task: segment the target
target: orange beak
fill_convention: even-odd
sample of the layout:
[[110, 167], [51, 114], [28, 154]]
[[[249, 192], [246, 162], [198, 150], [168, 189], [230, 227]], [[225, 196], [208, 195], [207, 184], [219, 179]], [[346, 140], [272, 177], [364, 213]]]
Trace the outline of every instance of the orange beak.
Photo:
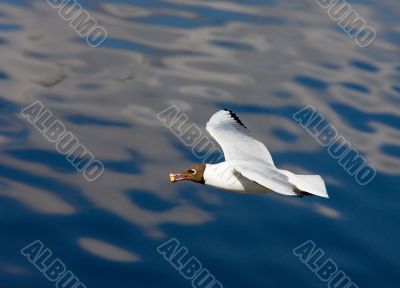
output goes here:
[[170, 173], [169, 176], [170, 183], [174, 183], [179, 181], [186, 180], [187, 178], [187, 176], [183, 174], [178, 173], [174, 174], [175, 173]]

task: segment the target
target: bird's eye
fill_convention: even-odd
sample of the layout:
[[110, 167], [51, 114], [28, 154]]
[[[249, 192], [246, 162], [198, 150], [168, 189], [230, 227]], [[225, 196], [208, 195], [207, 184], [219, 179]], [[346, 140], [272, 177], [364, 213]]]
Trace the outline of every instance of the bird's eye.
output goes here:
[[189, 172], [194, 175], [198, 172], [194, 169], [190, 169]]

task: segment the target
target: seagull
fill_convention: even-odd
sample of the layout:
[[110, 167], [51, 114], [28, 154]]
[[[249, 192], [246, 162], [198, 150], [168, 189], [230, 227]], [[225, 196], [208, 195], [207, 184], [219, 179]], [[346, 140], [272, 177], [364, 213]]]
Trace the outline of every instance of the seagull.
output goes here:
[[318, 175], [301, 175], [277, 168], [274, 163], [271, 155], [266, 146], [251, 136], [250, 132], [235, 113], [228, 109], [224, 109], [215, 113], [207, 123], [206, 129], [222, 148], [224, 155], [225, 161], [217, 164], [207, 164], [203, 163], [193, 165], [181, 173], [170, 173], [169, 176], [171, 183], [187, 180], [235, 192], [250, 194], [275, 192], [283, 195], [300, 197], [314, 195], [329, 199], [323, 179]]

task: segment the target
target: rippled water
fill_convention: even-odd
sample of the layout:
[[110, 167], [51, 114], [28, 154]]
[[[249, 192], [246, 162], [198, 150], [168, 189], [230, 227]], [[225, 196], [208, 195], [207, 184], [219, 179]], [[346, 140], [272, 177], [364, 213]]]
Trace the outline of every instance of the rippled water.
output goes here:
[[[88, 287], [190, 287], [190, 283], [156, 252], [156, 246], [175, 236], [226, 287], [327, 287], [292, 254], [292, 249], [310, 238], [360, 287], [396, 287], [400, 265], [399, 240], [400, 108], [400, 4], [396, 0], [366, 1], [350, 1], [353, 6], [377, 31], [378, 37], [370, 47], [362, 49], [340, 29], [314, 1], [247, 0], [243, 1], [159, 0], [79, 1], [108, 32], [108, 39], [98, 48], [89, 47], [45, 1], [8, 1], [0, 2], [0, 228], [0, 287], [55, 287], [19, 251], [34, 240], [41, 240]], [[326, 180], [331, 199], [313, 198], [297, 199], [275, 195], [240, 195], [190, 183], [168, 184], [167, 173], [181, 169], [198, 160], [175, 136], [157, 120], [156, 114], [173, 104], [189, 115], [191, 122], [203, 127], [212, 113], [225, 106], [235, 111], [256, 136], [268, 146], [278, 167], [289, 169], [301, 174], [318, 173]], [[32, 125], [20, 116], [18, 111], [37, 100], [42, 101], [105, 165], [105, 174], [97, 182], [87, 182]], [[377, 168], [377, 176], [369, 185], [361, 186], [292, 118], [292, 114], [307, 105], [313, 105], [355, 147]]]

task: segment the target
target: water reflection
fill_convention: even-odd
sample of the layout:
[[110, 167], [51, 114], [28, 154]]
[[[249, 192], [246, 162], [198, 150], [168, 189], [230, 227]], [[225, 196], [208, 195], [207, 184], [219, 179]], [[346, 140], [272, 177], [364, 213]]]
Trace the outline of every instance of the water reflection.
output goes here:
[[[400, 238], [394, 224], [398, 217], [398, 178], [400, 171], [399, 142], [399, 91], [398, 36], [395, 32], [398, 5], [390, 1], [375, 3], [353, 2], [356, 8], [376, 25], [380, 37], [369, 49], [360, 49], [315, 5], [307, 1], [209, 1], [187, 0], [145, 1], [105, 1], [82, 1], [82, 5], [107, 29], [109, 37], [102, 47], [92, 49], [72, 30], [45, 1], [3, 1], [0, 5], [0, 113], [0, 195], [3, 259], [0, 263], [0, 277], [8, 287], [30, 286], [34, 283], [48, 283], [19, 253], [19, 249], [37, 238], [51, 246], [88, 287], [113, 285], [154, 287], [186, 285], [155, 252], [155, 248], [165, 237], [178, 237], [208, 267], [226, 287], [298, 286], [313, 287], [320, 284], [291, 254], [291, 250], [307, 239], [315, 239], [360, 287], [392, 286], [399, 266], [397, 243]], [[269, 147], [278, 166], [303, 174], [319, 172], [326, 180], [332, 199], [295, 199], [276, 196], [236, 195], [194, 184], [168, 185], [167, 173], [198, 161], [155, 116], [170, 105], [178, 105], [202, 130], [210, 115], [218, 109], [228, 107], [236, 112], [257, 137]], [[32, 127], [19, 116], [19, 110], [39, 99], [105, 164], [106, 172], [96, 183], [89, 183]], [[361, 187], [292, 118], [293, 113], [307, 105], [312, 105], [325, 116], [329, 122], [377, 168], [378, 176], [369, 186]], [[379, 275], [367, 279], [364, 275]]]
[[132, 253], [128, 251], [122, 249], [113, 245], [96, 239], [86, 238], [83, 237], [78, 240], [80, 246], [84, 249], [90, 253], [94, 255], [108, 260], [120, 262], [134, 262], [139, 260], [139, 257]]

